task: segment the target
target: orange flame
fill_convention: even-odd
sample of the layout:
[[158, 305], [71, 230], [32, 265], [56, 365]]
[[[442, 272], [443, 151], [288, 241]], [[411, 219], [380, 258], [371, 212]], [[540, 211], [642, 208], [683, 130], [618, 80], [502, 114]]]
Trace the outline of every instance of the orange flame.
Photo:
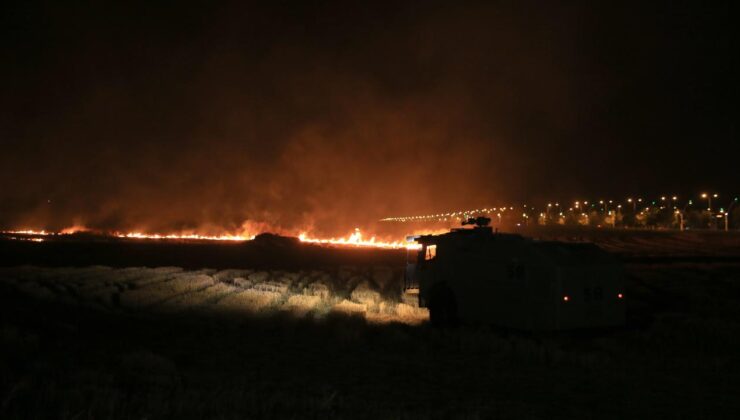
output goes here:
[[74, 226], [62, 229], [59, 233], [60, 234], [65, 235], [72, 234], [80, 232], [85, 232], [90, 230], [83, 226], [74, 225], [76, 226]]
[[28, 235], [43, 236], [47, 236], [54, 235], [56, 234], [52, 232], [48, 232], [44, 230], [39, 231], [31, 230], [17, 230], [13, 231], [2, 231], [2, 233], [9, 234]]
[[[374, 236], [365, 240], [358, 227], [354, 232], [347, 237], [326, 239], [310, 237], [305, 233], [301, 233], [298, 238], [302, 242], [322, 245], [362, 247], [393, 249], [419, 249], [420, 245], [414, 242], [398, 241], [378, 241]], [[241, 234], [235, 235], [228, 234], [224, 235], [172, 234], [154, 234], [138, 232], [116, 232], [111, 235], [119, 238], [161, 240], [197, 240], [220, 241], [247, 241], [255, 239], [255, 235], [245, 235]], [[56, 232], [29, 230], [1, 231], [1, 233], [14, 235], [41, 236], [61, 236], [90, 230], [80, 226], [76, 226]], [[12, 237], [10, 239], [43, 241], [43, 238], [35, 238], [31, 239], [18, 237]]]
[[312, 243], [325, 245], [346, 246], [367, 247], [371, 247], [391, 249], [400, 249], [404, 248], [409, 249], [419, 249], [421, 245], [414, 243], [397, 241], [391, 242], [378, 241], [374, 236], [369, 239], [363, 239], [362, 235], [358, 227], [348, 238], [341, 238], [321, 239], [308, 237], [304, 232], [299, 235], [299, 241], [307, 243]]
[[224, 241], [246, 241], [254, 239], [254, 235], [250, 236], [234, 235], [221, 235], [215, 236], [209, 235], [187, 234], [149, 234], [137, 232], [130, 232], [128, 233], [116, 233], [113, 235], [120, 238], [143, 239], [184, 239], [201, 240]]

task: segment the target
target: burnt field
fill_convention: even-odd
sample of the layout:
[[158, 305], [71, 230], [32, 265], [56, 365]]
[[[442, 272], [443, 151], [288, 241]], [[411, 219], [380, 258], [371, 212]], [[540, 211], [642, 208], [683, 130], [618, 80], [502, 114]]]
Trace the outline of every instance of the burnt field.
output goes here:
[[623, 259], [628, 273], [626, 286], [627, 326], [619, 330], [540, 334], [506, 331], [484, 326], [466, 326], [453, 330], [438, 330], [428, 326], [428, 315], [401, 291], [405, 251], [323, 248], [272, 236], [248, 243], [182, 243], [79, 238], [39, 243], [0, 240], [0, 300], [2, 353], [1, 414], [3, 418], [444, 418], [642, 417], [731, 418], [740, 407], [736, 394], [740, 386], [740, 254], [737, 234], [708, 233], [548, 231], [531, 236], [594, 242]]

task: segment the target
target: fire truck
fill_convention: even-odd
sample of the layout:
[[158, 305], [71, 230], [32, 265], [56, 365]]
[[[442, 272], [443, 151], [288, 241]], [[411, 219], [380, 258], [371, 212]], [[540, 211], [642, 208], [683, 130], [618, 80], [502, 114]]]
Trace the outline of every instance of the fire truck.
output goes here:
[[593, 244], [534, 240], [520, 235], [494, 232], [489, 225], [490, 218], [481, 217], [463, 222], [473, 227], [454, 229], [444, 234], [413, 237], [422, 247], [417, 251], [409, 251], [405, 279], [405, 289], [418, 294], [419, 306], [429, 308], [431, 323], [436, 326], [455, 326], [461, 324], [487, 324], [519, 330], [561, 330], [621, 326], [625, 323], [624, 269], [615, 258]]

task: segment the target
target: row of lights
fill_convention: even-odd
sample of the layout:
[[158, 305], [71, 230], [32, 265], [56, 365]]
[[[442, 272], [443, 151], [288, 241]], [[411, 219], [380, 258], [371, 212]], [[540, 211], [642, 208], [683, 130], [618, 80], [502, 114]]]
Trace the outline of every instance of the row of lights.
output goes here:
[[[479, 214], [495, 214], [500, 218], [507, 210], [512, 211], [519, 206], [505, 206], [468, 210], [463, 210], [436, 214], [415, 216], [388, 217], [379, 220], [382, 222], [402, 222], [425, 221], [446, 221], [453, 218], [464, 219]], [[614, 200], [600, 200], [591, 202], [587, 200], [579, 200], [574, 202], [573, 207], [569, 207], [568, 211], [574, 211], [574, 209], [582, 210], [590, 205], [591, 208], [596, 208], [598, 203], [600, 210], [608, 211], [610, 215], [612, 210], [608, 210], [609, 206], [614, 204]], [[651, 201], [652, 206], [660, 203], [672, 202], [674, 210], [678, 208], [676, 205], [679, 199], [677, 195], [669, 196], [662, 195], [660, 199]], [[708, 205], [707, 210], [711, 211], [711, 200], [719, 198], [719, 194], [715, 193], [701, 193], [700, 198], [708, 200]], [[642, 198], [626, 198], [626, 203], [632, 204], [633, 210], [636, 213], [638, 204], [645, 202]], [[560, 209], [560, 203], [555, 201], [554, 205], [551, 201], [546, 207], [545, 212], [541, 212], [540, 216], [549, 215], [550, 211], [554, 207]], [[529, 218], [527, 211], [536, 211], [535, 207], [527, 206], [526, 204], [522, 206], [525, 212], [521, 214], [525, 218]], [[617, 202], [616, 211], [620, 211], [623, 205]], [[693, 200], [689, 200], [687, 205], [693, 205]], [[737, 202], [739, 198], [735, 197], [733, 204]], [[641, 213], [650, 209], [649, 205]], [[723, 208], [719, 211], [726, 215]], [[563, 211], [559, 211], [559, 215], [563, 215]], [[661, 210], [666, 206], [660, 206]]]
[[[397, 222], [420, 221], [427, 221], [432, 220], [445, 221], [451, 218], [465, 219], [474, 215], [481, 214], [500, 214], [507, 211], [513, 211], [516, 206], [511, 206], [507, 207], [495, 207], [470, 210], [464, 210], [430, 215], [414, 216], [390, 217], [380, 219], [381, 222]], [[523, 205], [523, 208], [527, 209], [527, 205]]]

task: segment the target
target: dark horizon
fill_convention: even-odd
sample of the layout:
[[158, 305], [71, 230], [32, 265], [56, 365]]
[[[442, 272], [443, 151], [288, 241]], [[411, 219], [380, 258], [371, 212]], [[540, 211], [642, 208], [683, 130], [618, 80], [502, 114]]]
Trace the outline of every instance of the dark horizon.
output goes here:
[[345, 234], [351, 227], [372, 225], [381, 217], [428, 213], [502, 203], [590, 198], [620, 199], [635, 194], [695, 194], [703, 190], [737, 195], [736, 157], [730, 154], [737, 137], [736, 109], [738, 58], [730, 4], [667, 3], [663, 5], [536, 4], [358, 3], [339, 2], [263, 5], [174, 3], [170, 4], [80, 5], [28, 2], [12, 4], [2, 15], [3, 93], [0, 97], [0, 225], [64, 228], [76, 224], [98, 229], [167, 231], [192, 229], [233, 231], [246, 221], [269, 230], [308, 228], [323, 234]]

